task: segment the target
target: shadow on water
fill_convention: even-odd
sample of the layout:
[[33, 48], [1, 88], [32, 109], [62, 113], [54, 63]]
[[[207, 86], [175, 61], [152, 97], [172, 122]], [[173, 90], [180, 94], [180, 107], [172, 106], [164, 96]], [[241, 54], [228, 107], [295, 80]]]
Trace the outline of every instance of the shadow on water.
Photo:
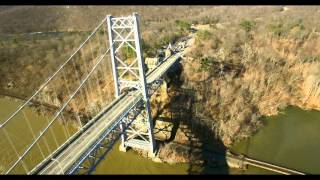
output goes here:
[[182, 88], [182, 81], [180, 77], [182, 72], [182, 64], [178, 64], [167, 74], [169, 81], [168, 88], [175, 93], [170, 99], [168, 107], [169, 111], [171, 115], [171, 122], [173, 122], [173, 128], [172, 126], [171, 136], [167, 139], [166, 143], [173, 141], [175, 139], [178, 129], [182, 131], [188, 139], [186, 144], [188, 149], [188, 156], [190, 160], [188, 171], [189, 174], [229, 174], [229, 168], [227, 164], [226, 157], [226, 148], [220, 139], [214, 137], [214, 134], [208, 124], [204, 122], [201, 118], [196, 116], [194, 112], [195, 96], [194, 90]]

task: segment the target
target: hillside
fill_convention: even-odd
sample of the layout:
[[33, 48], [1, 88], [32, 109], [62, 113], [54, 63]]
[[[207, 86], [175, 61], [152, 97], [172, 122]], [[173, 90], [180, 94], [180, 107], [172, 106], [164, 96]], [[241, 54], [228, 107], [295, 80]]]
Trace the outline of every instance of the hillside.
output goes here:
[[[44, 31], [86, 31], [90, 30], [107, 15], [110, 14], [116, 16], [128, 14], [128, 12], [139, 12], [143, 21], [143, 25], [146, 25], [151, 22], [154, 23], [165, 22], [188, 17], [190, 15], [201, 16], [202, 12], [202, 8], [179, 6], [174, 7], [164, 6], [125, 6], [125, 8], [122, 6], [18, 6], [16, 7], [2, 7], [0, 10], [2, 17], [0, 20], [1, 25], [0, 30], [1, 33], [22, 33]], [[208, 10], [208, 7], [204, 8]]]

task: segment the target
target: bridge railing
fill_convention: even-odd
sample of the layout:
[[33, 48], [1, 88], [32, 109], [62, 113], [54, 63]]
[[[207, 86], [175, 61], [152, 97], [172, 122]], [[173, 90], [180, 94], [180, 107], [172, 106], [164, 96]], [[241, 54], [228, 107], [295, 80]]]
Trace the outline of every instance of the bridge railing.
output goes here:
[[[43, 160], [48, 158], [73, 135], [81, 130], [85, 124], [95, 116], [105, 106], [114, 99], [114, 92], [111, 66], [111, 62], [108, 55], [109, 51], [109, 47], [106, 17], [92, 32], [88, 37], [65, 62], [61, 64], [57, 70], [49, 77], [45, 81], [34, 94], [11, 114], [4, 119], [0, 119], [0, 149], [0, 173], [27, 173]], [[50, 104], [56, 106], [56, 110], [49, 110], [40, 104]], [[32, 115], [35, 108], [39, 112], [37, 116]], [[41, 102], [37, 106], [31, 102]]]

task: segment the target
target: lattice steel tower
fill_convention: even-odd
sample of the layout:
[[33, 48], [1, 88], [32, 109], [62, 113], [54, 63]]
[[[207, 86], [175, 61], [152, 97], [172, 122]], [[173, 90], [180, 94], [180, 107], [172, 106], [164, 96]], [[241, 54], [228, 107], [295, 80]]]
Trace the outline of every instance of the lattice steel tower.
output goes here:
[[121, 137], [122, 141], [120, 148], [120, 150], [126, 151], [126, 147], [133, 147], [147, 150], [154, 155], [155, 149], [155, 143], [153, 135], [153, 124], [147, 87], [147, 83], [145, 73], [145, 64], [142, 56], [139, 26], [139, 17], [137, 13], [133, 13], [133, 16], [115, 18], [109, 15], [107, 18], [110, 49], [114, 81], [115, 95], [117, 97], [124, 93], [124, 89], [133, 88], [141, 92], [143, 96], [143, 111], [135, 122], [137, 122], [124, 129], [124, 126], [120, 126], [123, 133]]

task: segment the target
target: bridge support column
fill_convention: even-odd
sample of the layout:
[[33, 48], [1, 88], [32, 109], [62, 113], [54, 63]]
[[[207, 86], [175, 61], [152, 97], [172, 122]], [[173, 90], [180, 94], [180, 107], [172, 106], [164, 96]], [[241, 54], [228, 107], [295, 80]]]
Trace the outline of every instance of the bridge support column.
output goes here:
[[124, 128], [125, 129], [124, 123], [120, 123], [120, 129], [123, 134], [121, 134], [121, 143], [119, 147], [119, 150], [123, 152], [126, 152], [127, 150], [127, 148], [124, 143], [125, 141], [126, 136], [125, 132]]
[[145, 75], [145, 64], [142, 56], [140, 32], [139, 29], [139, 18], [136, 12], [132, 16], [115, 18], [111, 16], [107, 16], [109, 38], [110, 52], [111, 57], [116, 97], [118, 97], [122, 94], [134, 90], [141, 92], [143, 99], [142, 107], [143, 111], [139, 120], [143, 123], [138, 123], [138, 119], [133, 121], [137, 121], [128, 127], [124, 127], [121, 124], [121, 130], [125, 130], [124, 131], [121, 137], [122, 142], [120, 148], [121, 151], [126, 151], [127, 147], [136, 148], [146, 150], [153, 155], [155, 151], [155, 142], [153, 134], [153, 123], [150, 105], [146, 78]]
[[150, 146], [149, 155], [153, 157], [155, 156], [155, 144], [153, 128], [154, 127], [153, 122], [152, 116], [151, 112], [149, 99], [146, 99], [145, 103], [146, 105], [146, 110], [148, 121], [147, 125], [149, 138], [150, 142]]

